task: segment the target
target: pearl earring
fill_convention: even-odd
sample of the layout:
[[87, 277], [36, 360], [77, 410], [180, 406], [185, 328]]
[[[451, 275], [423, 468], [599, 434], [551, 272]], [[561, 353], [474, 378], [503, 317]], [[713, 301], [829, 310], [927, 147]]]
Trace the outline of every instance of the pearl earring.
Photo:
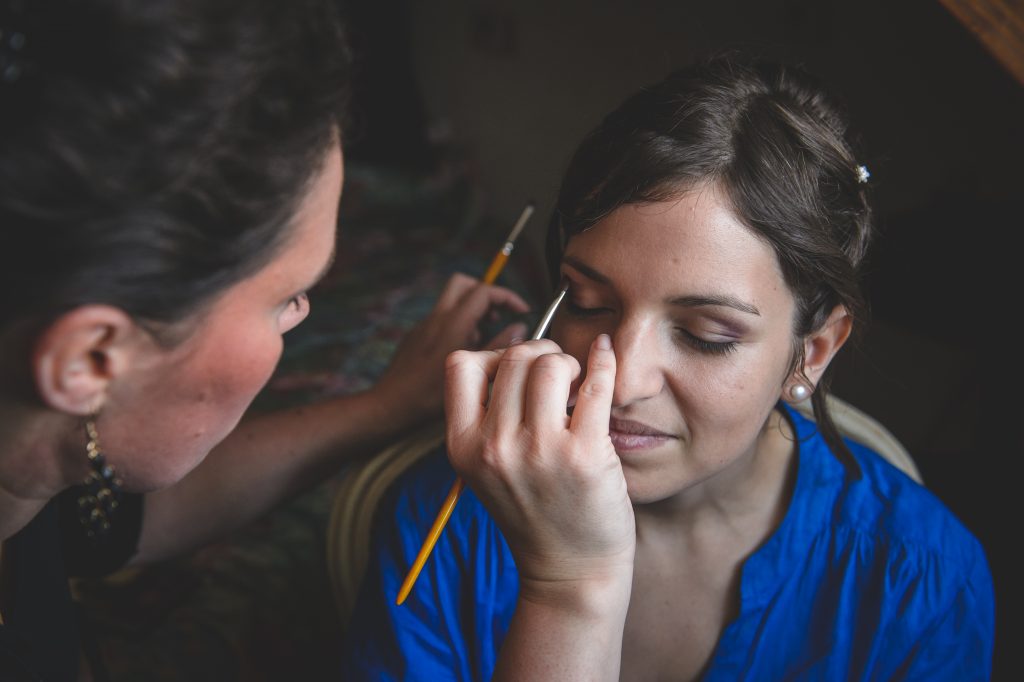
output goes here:
[[791, 401], [795, 403], [801, 402], [807, 399], [810, 395], [810, 389], [802, 383], [796, 383], [789, 390]]

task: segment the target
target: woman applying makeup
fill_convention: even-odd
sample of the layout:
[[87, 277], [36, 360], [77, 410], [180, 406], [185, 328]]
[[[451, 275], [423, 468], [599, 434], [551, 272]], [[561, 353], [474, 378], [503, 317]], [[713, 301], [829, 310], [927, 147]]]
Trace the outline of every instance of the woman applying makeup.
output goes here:
[[440, 412], [444, 357], [455, 348], [476, 346], [477, 325], [493, 304], [525, 311], [526, 304], [512, 292], [463, 276], [452, 277], [433, 311], [400, 350], [373, 389], [245, 421], [242, 414], [271, 375], [282, 351], [282, 337], [309, 314], [308, 292], [328, 269], [336, 249], [337, 213], [344, 175], [342, 149], [350, 65], [337, 7], [333, 1], [165, 0], [140, 3], [105, 0], [1, 0], [0, 5], [0, 540], [0, 680], [65, 680], [102, 676], [102, 667], [84, 665], [79, 655], [90, 632], [79, 624], [67, 577], [106, 573], [126, 563], [159, 560], [199, 546], [268, 512], [275, 504], [322, 480], [352, 458], [370, 452]]
[[[981, 545], [936, 497], [870, 449], [840, 437], [826, 406], [830, 363], [867, 315], [859, 280], [872, 231], [869, 174], [854, 150], [842, 111], [821, 85], [799, 69], [737, 57], [718, 57], [681, 70], [629, 98], [583, 141], [565, 174], [548, 236], [553, 275], [570, 289], [547, 340], [525, 342], [501, 351], [457, 352], [449, 356], [446, 385], [447, 454], [427, 458], [395, 485], [355, 616], [347, 672], [355, 679], [735, 680], [740, 679], [988, 679], [991, 663], [994, 609], [991, 578]], [[394, 594], [456, 471], [470, 486], [408, 600], [395, 607]], [[810, 401], [813, 422], [792, 407]]]

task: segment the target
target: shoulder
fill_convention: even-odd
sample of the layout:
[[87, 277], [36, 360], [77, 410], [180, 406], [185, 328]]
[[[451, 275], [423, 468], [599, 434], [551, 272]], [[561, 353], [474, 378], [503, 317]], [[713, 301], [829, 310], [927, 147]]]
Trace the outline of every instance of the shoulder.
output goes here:
[[921, 484], [917, 483], [869, 448], [849, 441], [850, 449], [861, 468], [862, 476], [858, 479], [846, 479], [841, 491], [838, 521], [856, 531], [898, 548], [942, 561], [949, 568], [970, 572], [976, 564], [985, 564], [984, 551], [979, 541], [938, 497]]
[[[848, 655], [853, 660], [873, 660], [882, 677], [892, 676], [910, 661], [919, 674], [942, 660], [941, 670], [962, 664], [983, 669], [992, 646], [994, 622], [994, 591], [988, 563], [981, 543], [939, 498], [865, 445], [846, 441], [859, 467], [846, 467], [829, 448], [811, 422], [794, 420], [799, 435], [799, 463], [796, 485], [787, 516], [760, 563], [755, 564], [762, 571], [750, 584], [763, 601], [785, 590], [806, 607], [808, 630], [837, 633], [827, 655], [811, 645], [801, 655], [822, 655], [824, 660], [837, 661]], [[799, 609], [785, 609], [790, 621]]]
[[[799, 440], [799, 471], [787, 526], [798, 530], [786, 536], [810, 552], [810, 543], [828, 555], [832, 570], [820, 565], [822, 571], [839, 570], [856, 574], [858, 584], [871, 583], [892, 597], [905, 592], [916, 594], [930, 611], [951, 603], [966, 591], [981, 603], [992, 602], [992, 579], [982, 544], [938, 497], [867, 446], [847, 438], [846, 443], [858, 465], [856, 474], [831, 451], [813, 422], [796, 413], [792, 416]], [[928, 586], [927, 596], [919, 589]]]
[[[834, 488], [826, 524], [820, 537], [831, 568], [821, 566], [822, 576], [845, 574], [842, 581], [850, 609], [858, 611], [871, 603], [877, 619], [876, 628], [912, 642], [930, 638], [947, 643], [970, 635], [982, 650], [990, 642], [994, 617], [994, 591], [990, 569], [981, 543], [940, 499], [869, 448], [854, 442], [847, 442], [862, 472], [858, 478], [846, 472], [833, 479]], [[809, 443], [806, 459], [829, 458], [809, 467], [841, 465], [824, 443], [817, 447]], [[802, 452], [801, 465], [806, 461]]]
[[848, 437], [844, 440], [860, 470], [855, 473], [847, 469], [827, 444], [814, 423], [799, 413], [789, 411], [800, 440], [799, 471], [795, 500], [797, 510], [818, 515], [834, 532], [855, 534], [862, 541], [879, 547], [935, 557], [950, 566], [968, 567], [985, 560], [981, 544], [948, 507], [934, 494], [869, 447]]

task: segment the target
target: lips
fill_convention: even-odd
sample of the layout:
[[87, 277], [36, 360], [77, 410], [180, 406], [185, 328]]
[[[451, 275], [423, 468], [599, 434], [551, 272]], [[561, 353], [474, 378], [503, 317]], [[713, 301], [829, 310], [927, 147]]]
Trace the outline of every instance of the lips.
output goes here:
[[636, 451], [654, 448], [677, 438], [669, 434], [656, 429], [640, 422], [612, 418], [609, 423], [610, 437], [617, 452]]

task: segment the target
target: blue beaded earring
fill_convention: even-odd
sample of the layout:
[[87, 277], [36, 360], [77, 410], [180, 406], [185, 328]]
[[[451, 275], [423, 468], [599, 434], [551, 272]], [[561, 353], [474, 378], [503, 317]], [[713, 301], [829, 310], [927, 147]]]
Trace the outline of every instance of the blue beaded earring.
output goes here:
[[91, 471], [83, 482], [84, 492], [78, 497], [78, 512], [79, 518], [89, 537], [102, 535], [109, 531], [113, 513], [119, 506], [122, 482], [117, 476], [112, 466], [106, 464], [105, 458], [100, 449], [99, 438], [94, 419], [88, 419], [85, 425], [88, 440], [86, 449]]

